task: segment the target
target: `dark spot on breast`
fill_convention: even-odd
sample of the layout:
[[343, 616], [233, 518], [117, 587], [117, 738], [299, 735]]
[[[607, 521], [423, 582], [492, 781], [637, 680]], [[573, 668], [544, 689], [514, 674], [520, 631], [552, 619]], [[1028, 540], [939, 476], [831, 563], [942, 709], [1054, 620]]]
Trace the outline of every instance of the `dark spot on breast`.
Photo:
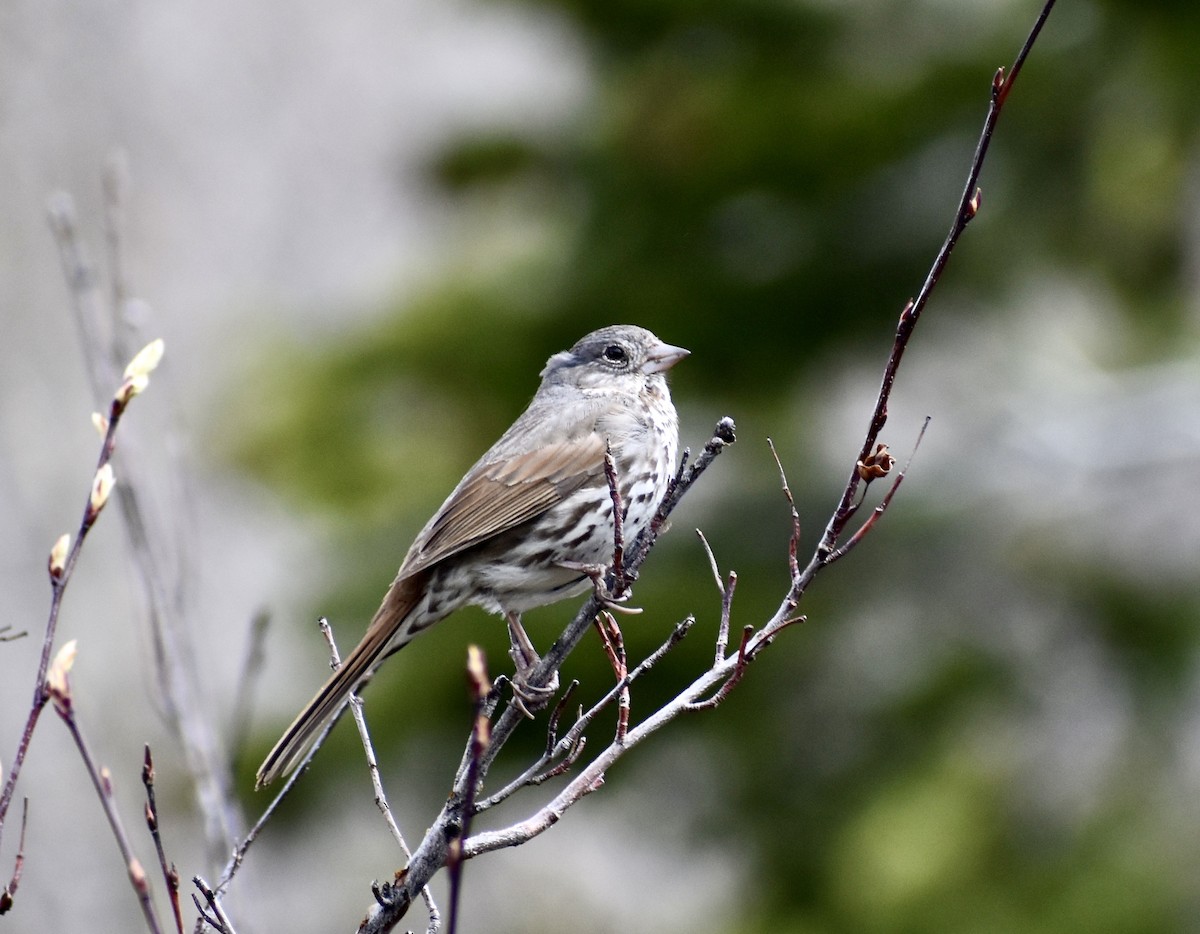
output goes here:
[[591, 523], [579, 535], [565, 543], [567, 549], [574, 550], [590, 539], [593, 533], [596, 529], [596, 523]]
[[555, 554], [555, 550], [551, 548], [547, 548], [537, 552], [529, 557], [528, 563], [532, 565], [548, 565], [554, 562]]

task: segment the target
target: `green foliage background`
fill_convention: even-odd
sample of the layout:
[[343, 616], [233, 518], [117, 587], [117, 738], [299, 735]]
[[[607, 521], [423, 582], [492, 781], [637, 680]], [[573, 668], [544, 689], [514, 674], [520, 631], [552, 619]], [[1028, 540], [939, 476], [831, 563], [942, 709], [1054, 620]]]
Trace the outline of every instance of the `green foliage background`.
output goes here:
[[[690, 526], [702, 525], [724, 566], [740, 572], [735, 624], [761, 619], [784, 593], [788, 520], [764, 438], [776, 438], [798, 496], [810, 549], [856, 451], [852, 428], [836, 473], [815, 455], [831, 385], [812, 376], [884, 359], [896, 313], [919, 285], [949, 223], [985, 109], [993, 68], [1012, 59], [1036, 13], [1035, 4], [830, 3], [771, 0], [542, 0], [581, 35], [595, 83], [590, 101], [569, 123], [538, 133], [500, 127], [464, 135], [430, 156], [428, 175], [479, 231], [474, 245], [420, 296], [319, 347], [277, 340], [262, 365], [267, 381], [223, 449], [238, 464], [335, 528], [342, 585], [313, 610], [347, 621], [368, 619], [409, 540], [462, 471], [523, 407], [545, 358], [597, 325], [633, 321], [694, 352], [673, 378], [689, 444], [701, 445], [717, 416], [734, 415], [742, 440], [716, 467], [645, 569], [636, 595], [647, 614], [624, 624], [632, 652], [644, 654], [688, 611], [711, 629], [718, 602]], [[862, 550], [819, 580], [803, 608], [810, 621], [783, 638], [720, 711], [677, 727], [718, 762], [720, 808], [691, 820], [697, 840], [737, 839], [751, 880], [739, 932], [1151, 932], [1192, 930], [1200, 918], [1196, 798], [1179, 779], [1198, 682], [1195, 580], [1111, 573], [1100, 558], [1067, 557], [1044, 527], [1013, 543], [993, 536], [982, 511], [946, 503], [921, 482], [921, 460], [890, 514]], [[1122, 338], [1101, 366], [1116, 371], [1195, 351], [1195, 280], [1188, 266], [1187, 182], [1196, 172], [1200, 10], [1191, 4], [1062, 1], [1003, 115], [983, 181], [983, 213], [968, 232], [928, 313], [985, 328], [1043, 275], [1087, 283], [1120, 309]], [[463, 742], [461, 658], [470, 639], [503, 661], [503, 628], [469, 611], [399, 655], [368, 699], [375, 721], [392, 723], [385, 748]], [[1045, 696], [1078, 655], [1127, 716], [1098, 774], [1086, 753], [1049, 777], [1030, 738]], [[635, 696], [636, 717], [703, 665], [712, 644], [699, 630]], [[607, 681], [597, 647], [584, 646], [564, 672], [596, 695]], [[1071, 748], [1089, 749], [1087, 708], [1060, 725]], [[534, 639], [549, 641], [571, 608], [537, 613]], [[906, 450], [913, 426], [891, 425], [887, 440]], [[923, 363], [920, 329], [901, 380]], [[1025, 626], [1041, 631], [1033, 651], [1011, 633]], [[988, 458], [970, 456], [966, 469], [987, 474]]]

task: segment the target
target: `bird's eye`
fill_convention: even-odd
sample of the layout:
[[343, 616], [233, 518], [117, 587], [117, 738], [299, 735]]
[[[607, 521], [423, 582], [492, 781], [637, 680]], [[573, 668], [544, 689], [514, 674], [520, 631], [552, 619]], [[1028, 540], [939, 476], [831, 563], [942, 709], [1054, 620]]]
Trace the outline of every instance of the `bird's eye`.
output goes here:
[[629, 358], [625, 349], [619, 345], [612, 344], [607, 346], [603, 352], [603, 357], [608, 361], [614, 364], [623, 365], [627, 363]]

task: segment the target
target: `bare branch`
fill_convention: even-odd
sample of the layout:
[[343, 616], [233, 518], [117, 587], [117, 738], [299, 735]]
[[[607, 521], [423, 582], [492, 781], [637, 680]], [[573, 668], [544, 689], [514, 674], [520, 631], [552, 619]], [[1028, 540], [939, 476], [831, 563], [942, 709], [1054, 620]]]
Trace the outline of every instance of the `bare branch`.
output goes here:
[[[381, 775], [366, 720], [361, 696], [356, 690], [348, 699], [348, 706], [358, 730], [372, 785], [375, 804], [380, 811], [390, 832], [406, 859], [411, 857], [411, 851], [397, 823], [383, 787]], [[342, 664], [331, 625], [326, 617], [320, 617], [319, 628], [326, 641], [330, 651], [330, 668], [336, 671]], [[433, 898], [431, 890], [427, 886], [422, 889], [422, 897], [426, 904], [429, 920], [428, 932], [436, 932], [440, 927], [440, 913]]]
[[70, 665], [69, 661], [60, 667], [58, 660], [51, 672], [48, 692], [54, 701], [55, 710], [68, 728], [95, 789], [125, 864], [129, 879], [140, 904], [147, 927], [154, 934], [161, 934], [162, 929], [152, 902], [147, 877], [140, 861], [134, 854], [114, 800], [111, 775], [106, 767], [97, 767], [76, 717], [66, 672]]
[[730, 571], [727, 582], [722, 581], [715, 556], [706, 538], [698, 528], [696, 531], [704, 547], [717, 588], [721, 596], [721, 612], [717, 638], [715, 644], [714, 663], [719, 663], [725, 656], [727, 648], [733, 594], [737, 583], [737, 575], [735, 571]]
[[789, 507], [792, 525], [788, 554], [790, 578], [794, 586], [800, 577], [800, 570], [798, 562], [798, 551], [801, 538], [801, 528], [800, 517], [787, 478], [786, 473], [772, 440], [768, 438], [768, 444], [774, 461], [779, 471], [781, 486]]
[[710, 569], [716, 586], [720, 594], [724, 597], [724, 585], [715, 556], [702, 530], [696, 529], [696, 533], [701, 542], [709, 562]]
[[[927, 416], [924, 422], [904, 467], [895, 477], [887, 493], [858, 530], [841, 546], [829, 554], [825, 562], [828, 566], [843, 557], [867, 535], [886, 511], [906, 474], [925, 434], [931, 419]], [[879, 448], [887, 448], [883, 444]]]
[[[579, 684], [578, 680], [573, 680], [568, 686], [551, 714], [547, 729], [547, 742], [542, 756], [502, 789], [475, 805], [475, 812], [482, 812], [500, 803], [522, 788], [536, 786], [569, 770], [582, 753], [586, 745], [586, 739], [581, 732], [572, 732], [570, 738], [559, 741], [557, 734], [560, 719]], [[577, 715], [576, 724], [584, 717], [581, 707]], [[561, 759], [554, 765], [550, 765], [561, 755]]]
[[[504, 799], [524, 785], [535, 784], [527, 777], [546, 765], [554, 756], [582, 746], [583, 732], [599, 713], [608, 707], [628, 685], [647, 672], [683, 639], [694, 623], [694, 618], [688, 617], [676, 626], [669, 638], [632, 670], [588, 711], [580, 715], [568, 733], [521, 778], [512, 783], [501, 792], [476, 806], [476, 810], [482, 810]], [[464, 843], [463, 858], [468, 859], [482, 852], [478, 843], [481, 839], [488, 850], [522, 843], [555, 824], [562, 813], [555, 810], [555, 803], [562, 799], [562, 794], [528, 821], [504, 831], [492, 832], [469, 838]], [[377, 903], [360, 927], [359, 931], [372, 932], [391, 930], [399, 920], [397, 905], [400, 900], [411, 901], [407, 882], [413, 870], [411, 865], [391, 883], [376, 884], [371, 887]], [[590, 764], [584, 774], [568, 786], [574, 796], [569, 803], [577, 801], [603, 782]], [[633, 745], [627, 733], [620, 743], [614, 741], [608, 748], [608, 756], [612, 762]], [[453, 831], [441, 831], [436, 824], [421, 845], [426, 846], [436, 834]], [[668, 719], [684, 711], [681, 705]], [[481, 764], [485, 767], [488, 763], [486, 755]]]
[[248, 851], [283, 800], [287, 797], [299, 779], [307, 770], [313, 758], [320, 749], [345, 712], [346, 708], [344, 705], [319, 734], [311, 747], [239, 844], [234, 849], [224, 867], [215, 892], [219, 896], [225, 893], [245, 858]]
[[146, 822], [155, 846], [161, 872], [172, 908], [178, 934], [183, 933], [183, 922], [179, 898], [180, 878], [174, 863], [168, 863], [161, 836], [154, 784], [155, 774], [150, 745], [146, 743], [145, 747], [142, 777], [147, 797], [145, 814]]
[[130, 286], [124, 246], [126, 211], [130, 183], [128, 162], [124, 152], [114, 152], [108, 157], [102, 177], [105, 208], [104, 223], [109, 277], [111, 285], [111, 305], [113, 321], [113, 348], [118, 352], [116, 362], [124, 357], [118, 351], [132, 349], [130, 340], [134, 329], [125, 312], [130, 298]]
[[624, 507], [619, 485], [615, 462], [607, 443], [604, 458], [604, 471], [610, 494], [613, 513], [613, 550], [611, 566], [611, 581], [610, 593], [613, 599], [620, 599], [625, 595], [630, 583], [624, 564], [624, 551], [625, 547], [623, 527], [624, 517]]
[[28, 801], [26, 797], [23, 802], [21, 827], [19, 835], [17, 853], [15, 859], [14, 869], [9, 881], [0, 894], [0, 916], [6, 913], [14, 905], [14, 898], [20, 882], [24, 864], [24, 850], [28, 816]]
[[200, 915], [201, 920], [219, 934], [238, 934], [220, 904], [219, 893], [210, 888], [203, 878], [198, 875], [193, 877], [193, 882], [205, 899], [204, 905], [200, 902], [199, 897], [193, 894], [193, 901]]
[[618, 715], [615, 742], [620, 743], [627, 732], [631, 705], [628, 678], [627, 659], [622, 634], [612, 614], [606, 610], [596, 617], [594, 624], [601, 638], [604, 649], [616, 676], [618, 688]]
[[[892, 350], [886, 363], [879, 393], [858, 460], [868, 457], [887, 419], [888, 402], [904, 352], [923, 310], [937, 285], [961, 235], [980, 209], [981, 199], [978, 181], [1000, 114], [1024, 62], [1056, 1], [1047, 0], [1006, 78], [1002, 67], [997, 71], [992, 82], [989, 107], [951, 227], [917, 296], [908, 302], [901, 313]], [[827, 526], [818, 549], [818, 556], [823, 563], [834, 550], [847, 521], [859, 480], [857, 472], [852, 470], [840, 502]]]
[[470, 824], [475, 812], [474, 802], [480, 785], [482, 759], [490, 743], [491, 729], [488, 701], [493, 689], [488, 673], [484, 653], [474, 644], [468, 647], [467, 673], [474, 709], [470, 746], [470, 758], [466, 778], [466, 792], [462, 822], [459, 831], [450, 842], [447, 863], [450, 874], [450, 895], [449, 934], [457, 934], [463, 869], [462, 841], [469, 834]]
[[[376, 756], [365, 718], [361, 696], [355, 691], [348, 700], [351, 713], [358, 730], [373, 788], [375, 804], [380, 811], [392, 835], [407, 859], [411, 854], [401, 831], [395, 821], [393, 813], [384, 791]], [[319, 619], [320, 629], [328, 644], [331, 655], [330, 668], [336, 671], [341, 665], [340, 655], [332, 632], [332, 628], [326, 616]]]
[[735, 664], [732, 671], [713, 696], [705, 700], [694, 701], [687, 704], [687, 710], [698, 711], [715, 708], [725, 699], [741, 680], [745, 672], [746, 667], [753, 657], [747, 650], [751, 637], [755, 634], [754, 626], [747, 625], [743, 629]]

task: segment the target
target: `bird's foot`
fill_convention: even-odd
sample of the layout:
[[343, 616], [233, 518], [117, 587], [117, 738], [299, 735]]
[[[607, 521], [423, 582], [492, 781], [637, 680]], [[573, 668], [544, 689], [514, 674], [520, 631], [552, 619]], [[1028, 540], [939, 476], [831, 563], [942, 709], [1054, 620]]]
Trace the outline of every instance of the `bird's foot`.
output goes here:
[[514, 664], [514, 676], [511, 682], [513, 693], [513, 703], [524, 716], [533, 719], [535, 712], [545, 707], [559, 689], [558, 671], [553, 672], [550, 681], [544, 685], [533, 685], [530, 680], [541, 660], [516, 614], [507, 614], [510, 643], [509, 655]]
[[614, 611], [631, 615], [636, 615], [643, 612], [642, 608], [624, 605], [630, 596], [629, 584], [635, 578], [627, 574], [622, 591], [618, 594], [612, 591], [606, 580], [609, 570], [607, 565], [565, 561], [558, 563], [563, 568], [583, 574], [591, 580], [595, 596], [605, 607]]

